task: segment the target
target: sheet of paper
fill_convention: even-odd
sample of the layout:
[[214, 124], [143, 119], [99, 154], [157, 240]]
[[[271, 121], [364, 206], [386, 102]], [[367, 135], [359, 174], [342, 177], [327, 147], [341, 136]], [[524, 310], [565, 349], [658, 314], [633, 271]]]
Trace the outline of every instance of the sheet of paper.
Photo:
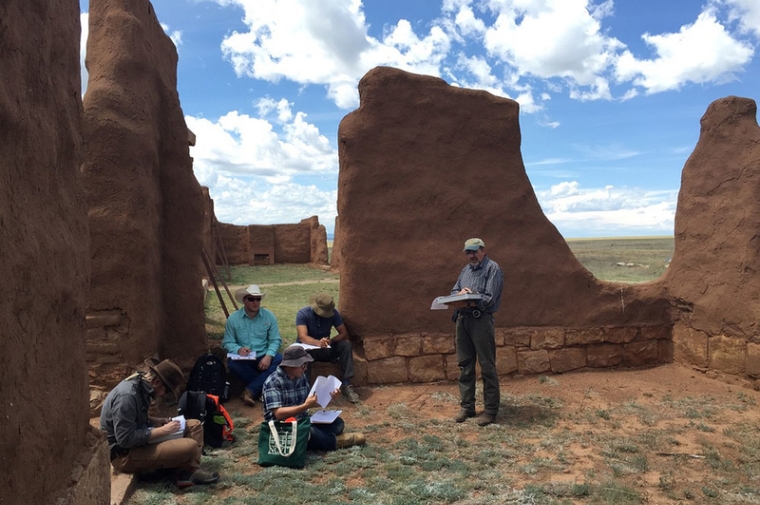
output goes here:
[[226, 357], [230, 360], [254, 360], [256, 359], [256, 355], [255, 351], [251, 351], [247, 356], [242, 356], [238, 354], [234, 353], [228, 353]]
[[311, 415], [311, 422], [314, 424], [330, 424], [334, 422], [342, 412], [341, 410], [318, 410]]
[[184, 416], [172, 417], [172, 421], [180, 421], [180, 428], [176, 431], [167, 435], [157, 438], [149, 442], [151, 444], [155, 444], [174, 439], [183, 438], [186, 425], [186, 420]]
[[330, 402], [332, 398], [330, 393], [335, 390], [340, 388], [342, 382], [331, 374], [329, 377], [319, 376], [315, 381], [308, 396], [316, 394], [319, 405], [324, 409]]
[[[320, 346], [305, 343], [297, 342], [291, 345], [294, 345], [299, 346], [303, 348], [308, 351], [308, 350], [317, 349], [322, 349], [322, 347]], [[325, 347], [330, 349], [330, 346]]]

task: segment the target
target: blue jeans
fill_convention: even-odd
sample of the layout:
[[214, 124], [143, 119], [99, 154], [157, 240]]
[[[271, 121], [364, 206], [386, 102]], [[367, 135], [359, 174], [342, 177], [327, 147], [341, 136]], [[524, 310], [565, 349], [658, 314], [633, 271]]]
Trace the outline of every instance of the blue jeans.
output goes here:
[[231, 372], [246, 383], [246, 387], [253, 395], [254, 399], [259, 399], [262, 394], [263, 385], [265, 381], [277, 368], [282, 360], [282, 355], [278, 352], [272, 359], [270, 366], [265, 371], [261, 371], [257, 368], [261, 358], [254, 360], [228, 360], [228, 365]]
[[344, 429], [344, 421], [339, 416], [332, 424], [311, 424], [310, 437], [307, 448], [310, 450], [319, 451], [332, 451], [336, 450], [337, 446], [336, 436], [341, 434]]

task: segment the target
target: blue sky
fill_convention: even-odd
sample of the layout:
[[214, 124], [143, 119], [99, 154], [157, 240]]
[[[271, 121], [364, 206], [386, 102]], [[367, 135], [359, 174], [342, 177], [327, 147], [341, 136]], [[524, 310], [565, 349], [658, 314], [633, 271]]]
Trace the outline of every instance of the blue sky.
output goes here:
[[[166, 33], [175, 41], [179, 53], [178, 88], [186, 121], [197, 136], [197, 145], [191, 150], [199, 183], [209, 187], [219, 221], [238, 224], [292, 223], [316, 214], [331, 234], [336, 213], [338, 163], [336, 138], [339, 121], [358, 106], [357, 82], [371, 67], [386, 65], [441, 77], [452, 85], [482, 89], [517, 100], [521, 106], [522, 153], [528, 175], [545, 213], [566, 238], [622, 236], [671, 235], [682, 167], [699, 139], [699, 120], [712, 100], [730, 95], [759, 98], [760, 1], [754, 0], [607, 0], [227, 0], [157, 0], [152, 3]], [[88, 2], [82, 0], [82, 21], [86, 29]]]

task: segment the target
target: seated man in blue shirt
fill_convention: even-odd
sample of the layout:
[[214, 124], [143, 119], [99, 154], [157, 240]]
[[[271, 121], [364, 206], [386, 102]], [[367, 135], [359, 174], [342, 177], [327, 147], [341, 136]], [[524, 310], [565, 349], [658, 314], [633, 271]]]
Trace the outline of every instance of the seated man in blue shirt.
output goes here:
[[[348, 332], [339, 313], [335, 308], [333, 298], [327, 293], [322, 292], [312, 297], [310, 305], [299, 310], [296, 316], [297, 342], [320, 347], [308, 351], [314, 361], [327, 362], [338, 361], [341, 367], [342, 393], [351, 403], [357, 403], [361, 400], [350, 383], [354, 375], [353, 351]], [[333, 327], [339, 332], [335, 337], [329, 338]]]
[[276, 370], [282, 359], [282, 355], [278, 353], [281, 343], [281, 339], [276, 318], [272, 312], [260, 306], [264, 295], [256, 284], [236, 290], [235, 298], [244, 306], [230, 315], [227, 321], [222, 345], [230, 354], [237, 354], [243, 357], [254, 356], [256, 359], [228, 359], [229, 370], [247, 384], [242, 395], [242, 401], [251, 406], [255, 405], [255, 400], [261, 397], [264, 381]]
[[[308, 365], [313, 359], [303, 348], [297, 345], [292, 345], [284, 350], [282, 362], [275, 372], [267, 378], [263, 388], [264, 421], [282, 421], [294, 416], [298, 420], [309, 416], [308, 409], [320, 407], [316, 395], [309, 396], [310, 386], [305, 373]], [[366, 442], [364, 435], [360, 433], [344, 433], [344, 421], [339, 416], [335, 421], [329, 424], [312, 424], [307, 449], [319, 451], [331, 451], [356, 445], [362, 445]], [[337, 389], [331, 393], [333, 397], [340, 394]]]

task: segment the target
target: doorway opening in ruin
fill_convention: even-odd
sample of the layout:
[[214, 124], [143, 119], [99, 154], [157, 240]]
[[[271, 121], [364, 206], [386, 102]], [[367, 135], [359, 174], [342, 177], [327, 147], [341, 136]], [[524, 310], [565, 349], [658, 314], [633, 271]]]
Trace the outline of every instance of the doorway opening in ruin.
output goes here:
[[254, 254], [253, 263], [253, 265], [269, 265], [270, 263], [269, 254]]

